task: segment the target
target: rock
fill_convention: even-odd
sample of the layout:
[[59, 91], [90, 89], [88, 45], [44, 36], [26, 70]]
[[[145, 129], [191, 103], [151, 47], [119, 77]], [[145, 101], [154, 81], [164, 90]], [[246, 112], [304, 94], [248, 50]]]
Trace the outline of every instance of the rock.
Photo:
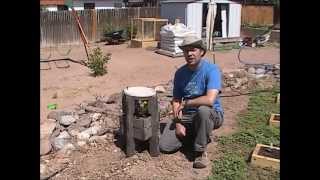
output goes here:
[[75, 150], [75, 148], [73, 144], [69, 143], [65, 145], [63, 149], [68, 150]]
[[90, 136], [90, 134], [88, 132], [84, 131], [79, 133], [78, 132], [77, 138], [80, 140], [86, 141], [89, 140]]
[[88, 115], [83, 115], [85, 116], [81, 116], [79, 120], [77, 122], [78, 125], [84, 127], [89, 127], [91, 123], [91, 119], [93, 119]]
[[250, 67], [249, 69], [248, 67], [248, 73], [253, 74], [257, 73], [256, 72], [256, 71], [254, 67]]
[[104, 113], [106, 112], [106, 109], [99, 108], [97, 107], [89, 106], [85, 106], [84, 109], [89, 112]]
[[264, 74], [265, 73], [265, 69], [259, 68], [258, 68], [255, 73], [258, 75]]
[[115, 93], [111, 95], [110, 95], [107, 101], [106, 102], [107, 104], [120, 103], [121, 105], [121, 99], [122, 101], [121, 94], [122, 93]]
[[229, 87], [227, 87], [223, 90], [226, 92], [229, 92], [233, 90]]
[[43, 138], [45, 139], [41, 139], [40, 142], [40, 156], [45, 155], [46, 155], [51, 151], [52, 147], [51, 143], [49, 139], [50, 138]]
[[256, 77], [256, 75], [254, 74], [247, 74], [247, 77], [250, 79], [255, 79]]
[[102, 136], [93, 136], [89, 138], [89, 142], [91, 142], [104, 143], [108, 140], [106, 138], [108, 137], [105, 135]]
[[101, 126], [95, 126], [88, 128], [91, 129], [91, 133], [89, 134], [93, 135], [97, 135], [101, 129]]
[[246, 71], [242, 70], [237, 70], [239, 71], [232, 72], [234, 73], [234, 77], [237, 78], [242, 78], [246, 77], [247, 74]]
[[266, 79], [267, 77], [267, 75], [263, 74], [258, 74], [254, 77], [257, 79]]
[[59, 123], [63, 125], [68, 126], [73, 123], [77, 120], [75, 116], [71, 115], [63, 115], [65, 116], [61, 116]]
[[280, 64], [275, 64], [274, 67], [276, 69], [280, 69]]
[[51, 111], [47, 116], [48, 119], [54, 119], [58, 121], [61, 119], [61, 116], [68, 115], [72, 115], [72, 112], [66, 111]]
[[78, 146], [83, 147], [85, 144], [86, 146], [86, 141], [79, 141], [77, 142]]
[[162, 86], [157, 86], [154, 88], [156, 92], [161, 93], [165, 93], [166, 91], [164, 87]]
[[101, 113], [95, 113], [90, 116], [92, 121], [96, 121], [99, 120], [102, 115]]
[[276, 70], [274, 70], [273, 73], [275, 75], [280, 75], [280, 69]]
[[228, 73], [226, 77], [227, 79], [234, 78], [234, 74], [232, 73]]
[[114, 135], [112, 134], [105, 134], [107, 140], [112, 141], [114, 139]]
[[110, 129], [104, 128], [100, 128], [97, 134], [99, 136], [101, 136], [109, 132], [110, 133], [111, 132]]
[[69, 131], [70, 135], [74, 137], [77, 137], [80, 132], [81, 131], [75, 130], [77, 129], [73, 129]]
[[269, 71], [265, 74], [272, 75], [273, 75], [273, 72], [271, 71]]
[[53, 132], [55, 130], [56, 124], [55, 122], [50, 121], [45, 123], [41, 125], [40, 126], [40, 139], [42, 139], [46, 137], [49, 137]]
[[53, 145], [55, 149], [59, 150], [61, 149], [70, 142], [71, 138], [71, 136], [67, 133], [69, 132], [64, 131], [60, 133], [58, 137], [54, 138], [54, 140]]
[[59, 130], [61, 132], [68, 130], [67, 129], [65, 126], [60, 124], [61, 123], [56, 123], [56, 125], [55, 130]]
[[40, 174], [45, 174], [47, 169], [47, 166], [44, 164], [40, 164]]
[[84, 109], [81, 109], [76, 112], [78, 115], [82, 115], [86, 113]]
[[57, 120], [59, 115], [59, 112], [57, 111], [51, 111], [47, 116], [48, 119], [53, 119]]
[[70, 143], [67, 143], [64, 147], [57, 152], [59, 154], [61, 155], [59, 156], [65, 156], [65, 155], [69, 156], [72, 152], [73, 151], [76, 149], [74, 145]]

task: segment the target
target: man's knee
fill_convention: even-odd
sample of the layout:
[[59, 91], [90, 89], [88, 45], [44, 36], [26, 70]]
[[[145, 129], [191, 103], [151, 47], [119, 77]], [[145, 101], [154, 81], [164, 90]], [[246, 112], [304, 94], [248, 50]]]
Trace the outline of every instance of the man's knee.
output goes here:
[[199, 116], [202, 117], [209, 117], [211, 109], [210, 107], [206, 106], [199, 106], [198, 111]]
[[171, 144], [167, 142], [160, 139], [159, 144], [159, 148], [161, 152], [166, 153], [172, 153], [176, 152], [179, 148], [179, 146], [177, 144], [173, 145], [175, 144]]

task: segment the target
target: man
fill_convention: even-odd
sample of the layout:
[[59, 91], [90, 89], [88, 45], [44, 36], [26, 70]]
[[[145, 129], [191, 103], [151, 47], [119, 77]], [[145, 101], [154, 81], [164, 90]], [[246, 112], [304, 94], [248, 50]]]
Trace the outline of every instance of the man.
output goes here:
[[206, 50], [201, 39], [193, 36], [190, 36], [185, 38], [180, 47], [183, 51], [186, 62], [186, 64], [177, 70], [174, 77], [173, 97], [172, 104], [174, 117], [172, 121], [167, 124], [160, 138], [159, 146], [161, 151], [169, 153], [177, 151], [182, 145], [184, 141], [187, 137], [191, 137], [192, 141], [195, 158], [193, 165], [194, 168], [205, 168], [209, 163], [207, 156], [206, 149], [207, 145], [210, 141], [210, 135], [213, 129], [219, 128], [223, 122], [223, 110], [220, 101], [219, 94], [221, 91], [221, 75], [220, 70], [217, 65], [209, 63], [206, 59], [202, 59], [206, 52]]

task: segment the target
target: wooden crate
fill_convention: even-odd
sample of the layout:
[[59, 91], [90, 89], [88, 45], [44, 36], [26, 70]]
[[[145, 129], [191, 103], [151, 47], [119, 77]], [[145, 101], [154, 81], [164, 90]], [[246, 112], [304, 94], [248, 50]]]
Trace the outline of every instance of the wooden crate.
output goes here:
[[[280, 127], [280, 114], [274, 114], [272, 113], [269, 120], [269, 125], [271, 126]], [[275, 118], [279, 118], [279, 120], [275, 120]]]
[[132, 41], [131, 39], [130, 46], [130, 47], [135, 48], [142, 48], [153, 47], [157, 47], [158, 45], [158, 41], [147, 41], [137, 40], [133, 39]]
[[251, 164], [254, 166], [263, 167], [270, 167], [279, 170], [280, 168], [280, 159], [277, 159], [264, 156], [258, 155], [259, 152], [261, 147], [266, 147], [274, 149], [276, 149], [280, 150], [280, 148], [278, 147], [273, 147], [266, 145], [261, 144], [257, 144], [255, 148], [251, 157]]

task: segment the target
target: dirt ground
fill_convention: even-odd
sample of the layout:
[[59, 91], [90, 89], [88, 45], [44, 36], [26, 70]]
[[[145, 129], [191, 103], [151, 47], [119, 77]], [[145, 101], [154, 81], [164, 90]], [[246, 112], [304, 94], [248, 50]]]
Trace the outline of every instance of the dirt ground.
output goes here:
[[[73, 63], [69, 63], [70, 68], [57, 68], [53, 62], [50, 63], [51, 70], [41, 70], [41, 123], [47, 121], [46, 116], [51, 111], [46, 108], [49, 103], [54, 103], [58, 104], [58, 109], [64, 109], [80, 103], [85, 100], [94, 99], [95, 95], [104, 96], [108, 96], [114, 93], [118, 93], [127, 86], [153, 86], [166, 83], [171, 80], [176, 69], [185, 63], [183, 57], [173, 58], [157, 54], [151, 50], [136, 48], [128, 48], [127, 44], [107, 46], [103, 44], [97, 44], [103, 51], [112, 53], [112, 57], [108, 66], [108, 73], [102, 77], [94, 77], [90, 76], [90, 70], [83, 66]], [[211, 167], [199, 170], [192, 169], [192, 161], [188, 160], [183, 152], [179, 152], [169, 155], [163, 154], [155, 158], [150, 157], [146, 151], [129, 158], [125, 158], [123, 151], [112, 142], [107, 145], [99, 145], [89, 148], [85, 151], [77, 151], [68, 159], [69, 164], [68, 168], [56, 175], [53, 179], [202, 179], [208, 176], [211, 171]], [[233, 132], [237, 128], [235, 118], [237, 113], [245, 109], [248, 102], [248, 96], [238, 96], [222, 98], [222, 102], [225, 112], [225, 121], [223, 126], [214, 132], [215, 136], [227, 135]], [[241, 55], [242, 59], [249, 62], [268, 63], [279, 63], [280, 55], [278, 48], [270, 47], [263, 47], [265, 48], [245, 49]], [[216, 52], [216, 62], [224, 72], [229, 72], [237, 69], [242, 65], [238, 63], [237, 56], [238, 50], [223, 52]], [[75, 60], [85, 58], [85, 53], [82, 46], [74, 46], [69, 56]], [[216, 144], [214, 142], [209, 145], [208, 150], [209, 156], [212, 161], [216, 157], [215, 148]], [[53, 158], [50, 154], [46, 159], [51, 159], [50, 164], [60, 164], [65, 159], [57, 156]], [[48, 55], [50, 49], [43, 50], [44, 57]], [[206, 57], [212, 58], [212, 53], [207, 53]], [[45, 67], [47, 63], [40, 66]]]

